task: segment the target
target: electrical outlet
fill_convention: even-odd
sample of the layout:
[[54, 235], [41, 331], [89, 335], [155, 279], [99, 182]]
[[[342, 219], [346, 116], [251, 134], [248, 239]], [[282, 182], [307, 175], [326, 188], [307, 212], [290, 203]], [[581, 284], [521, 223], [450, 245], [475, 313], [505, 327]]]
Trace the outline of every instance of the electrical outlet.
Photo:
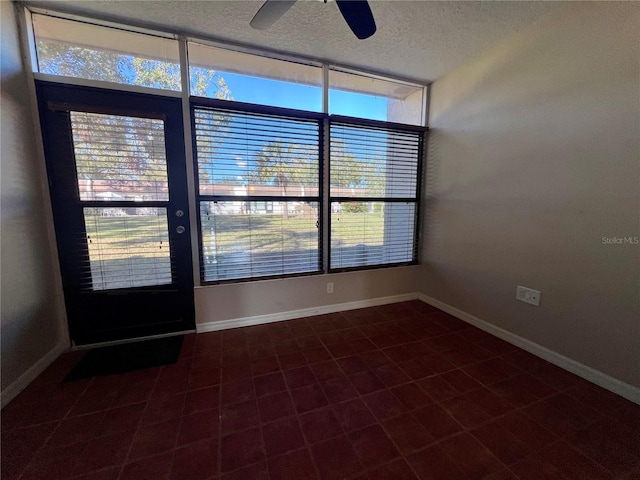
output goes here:
[[523, 302], [536, 306], [540, 305], [541, 296], [541, 292], [527, 287], [517, 286], [516, 299]]
[[334, 286], [333, 282], [329, 282], [328, 284], [327, 282], [327, 292], [328, 294], [332, 294], [334, 291]]

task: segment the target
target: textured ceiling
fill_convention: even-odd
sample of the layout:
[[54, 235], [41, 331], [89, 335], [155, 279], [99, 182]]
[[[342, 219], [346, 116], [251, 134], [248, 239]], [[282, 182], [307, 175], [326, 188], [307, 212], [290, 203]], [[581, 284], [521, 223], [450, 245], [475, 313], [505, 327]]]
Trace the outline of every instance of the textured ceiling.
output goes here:
[[565, 2], [518, 1], [514, 2], [400, 1], [370, 1], [371, 7], [379, 29], [374, 36], [364, 41], [355, 38], [342, 18], [335, 2], [324, 3], [316, 0], [300, 0], [275, 24], [268, 31], [258, 31], [251, 28], [248, 23], [263, 2], [250, 0], [234, 1], [76, 1], [52, 1], [26, 2], [31, 5], [163, 30], [212, 38], [320, 60], [327, 60], [338, 64], [430, 83], [457, 67], [471, 60], [500, 41], [524, 29], [542, 17], [566, 7]]

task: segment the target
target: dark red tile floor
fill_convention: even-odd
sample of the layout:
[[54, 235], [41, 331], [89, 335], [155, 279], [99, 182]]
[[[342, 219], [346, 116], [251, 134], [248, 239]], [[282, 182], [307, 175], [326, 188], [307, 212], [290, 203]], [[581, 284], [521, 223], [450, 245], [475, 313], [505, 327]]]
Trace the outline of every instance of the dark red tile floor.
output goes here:
[[186, 337], [177, 365], [60, 385], [60, 381], [83, 353], [66, 353], [2, 411], [2, 480], [60, 479], [109, 480], [204, 480], [315, 479], [319, 480], [488, 479], [640, 479], [640, 407], [420, 302], [415, 301]]

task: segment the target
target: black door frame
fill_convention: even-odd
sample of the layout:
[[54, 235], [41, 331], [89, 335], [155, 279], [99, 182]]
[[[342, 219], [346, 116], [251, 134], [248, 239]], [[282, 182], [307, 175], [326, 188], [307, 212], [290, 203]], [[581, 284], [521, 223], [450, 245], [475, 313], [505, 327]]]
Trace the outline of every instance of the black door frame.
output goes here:
[[[181, 99], [154, 95], [36, 81], [36, 86], [58, 250], [70, 336], [75, 345], [126, 339], [191, 330], [195, 329], [194, 285], [190, 227], [183, 117]], [[80, 201], [69, 118], [71, 110], [78, 111], [163, 119], [165, 123], [165, 143], [169, 184], [169, 202], [148, 202], [167, 209], [167, 215], [172, 265], [172, 284], [124, 289], [95, 291], [82, 285], [83, 272], [82, 264], [89, 259], [83, 207], [107, 206], [98, 201]], [[140, 206], [137, 202], [123, 201], [117, 203], [124, 207]], [[176, 233], [179, 226], [184, 227], [183, 234]], [[176, 216], [176, 210], [182, 210], [182, 216]]]

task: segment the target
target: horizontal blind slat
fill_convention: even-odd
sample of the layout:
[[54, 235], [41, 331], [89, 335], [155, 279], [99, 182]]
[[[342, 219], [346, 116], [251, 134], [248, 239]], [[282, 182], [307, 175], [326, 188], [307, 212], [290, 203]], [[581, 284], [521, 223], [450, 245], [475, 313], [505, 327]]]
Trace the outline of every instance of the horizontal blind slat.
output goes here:
[[386, 129], [378, 127], [332, 123], [330, 129], [330, 194], [334, 197], [369, 197], [416, 198], [418, 162], [420, 157], [421, 133], [404, 131], [392, 128]]
[[74, 153], [81, 201], [137, 200], [164, 201], [169, 200], [164, 129], [164, 121], [155, 119], [72, 111], [70, 115]]
[[83, 212], [86, 236], [76, 235], [74, 239], [79, 251], [86, 251], [87, 255], [78, 262], [79, 276], [79, 288], [85, 291], [89, 290], [93, 291], [172, 284], [176, 267], [172, 263], [167, 221], [167, 212], [165, 208], [157, 208], [143, 215], [105, 216], [104, 213], [113, 209], [107, 208], [84, 207]]
[[[332, 123], [330, 127], [330, 197], [339, 197], [345, 201], [340, 202], [330, 201], [330, 269], [343, 269], [390, 264], [403, 264], [415, 261], [417, 253], [415, 230], [417, 207], [418, 168], [420, 159], [421, 133], [342, 123]], [[408, 202], [367, 202], [359, 201], [357, 197], [372, 197], [394, 199], [413, 199]]]
[[[300, 119], [282, 116], [235, 111], [204, 107], [194, 107], [195, 142], [200, 195], [242, 195], [237, 201], [221, 201], [200, 200], [200, 212], [202, 267], [201, 275], [204, 281], [218, 281], [315, 272], [319, 270], [319, 206], [317, 201], [307, 201], [304, 197], [317, 197], [319, 189], [320, 127], [317, 120]], [[250, 201], [252, 195], [274, 198], [268, 201]], [[297, 196], [296, 201], [286, 201], [283, 196]]]

